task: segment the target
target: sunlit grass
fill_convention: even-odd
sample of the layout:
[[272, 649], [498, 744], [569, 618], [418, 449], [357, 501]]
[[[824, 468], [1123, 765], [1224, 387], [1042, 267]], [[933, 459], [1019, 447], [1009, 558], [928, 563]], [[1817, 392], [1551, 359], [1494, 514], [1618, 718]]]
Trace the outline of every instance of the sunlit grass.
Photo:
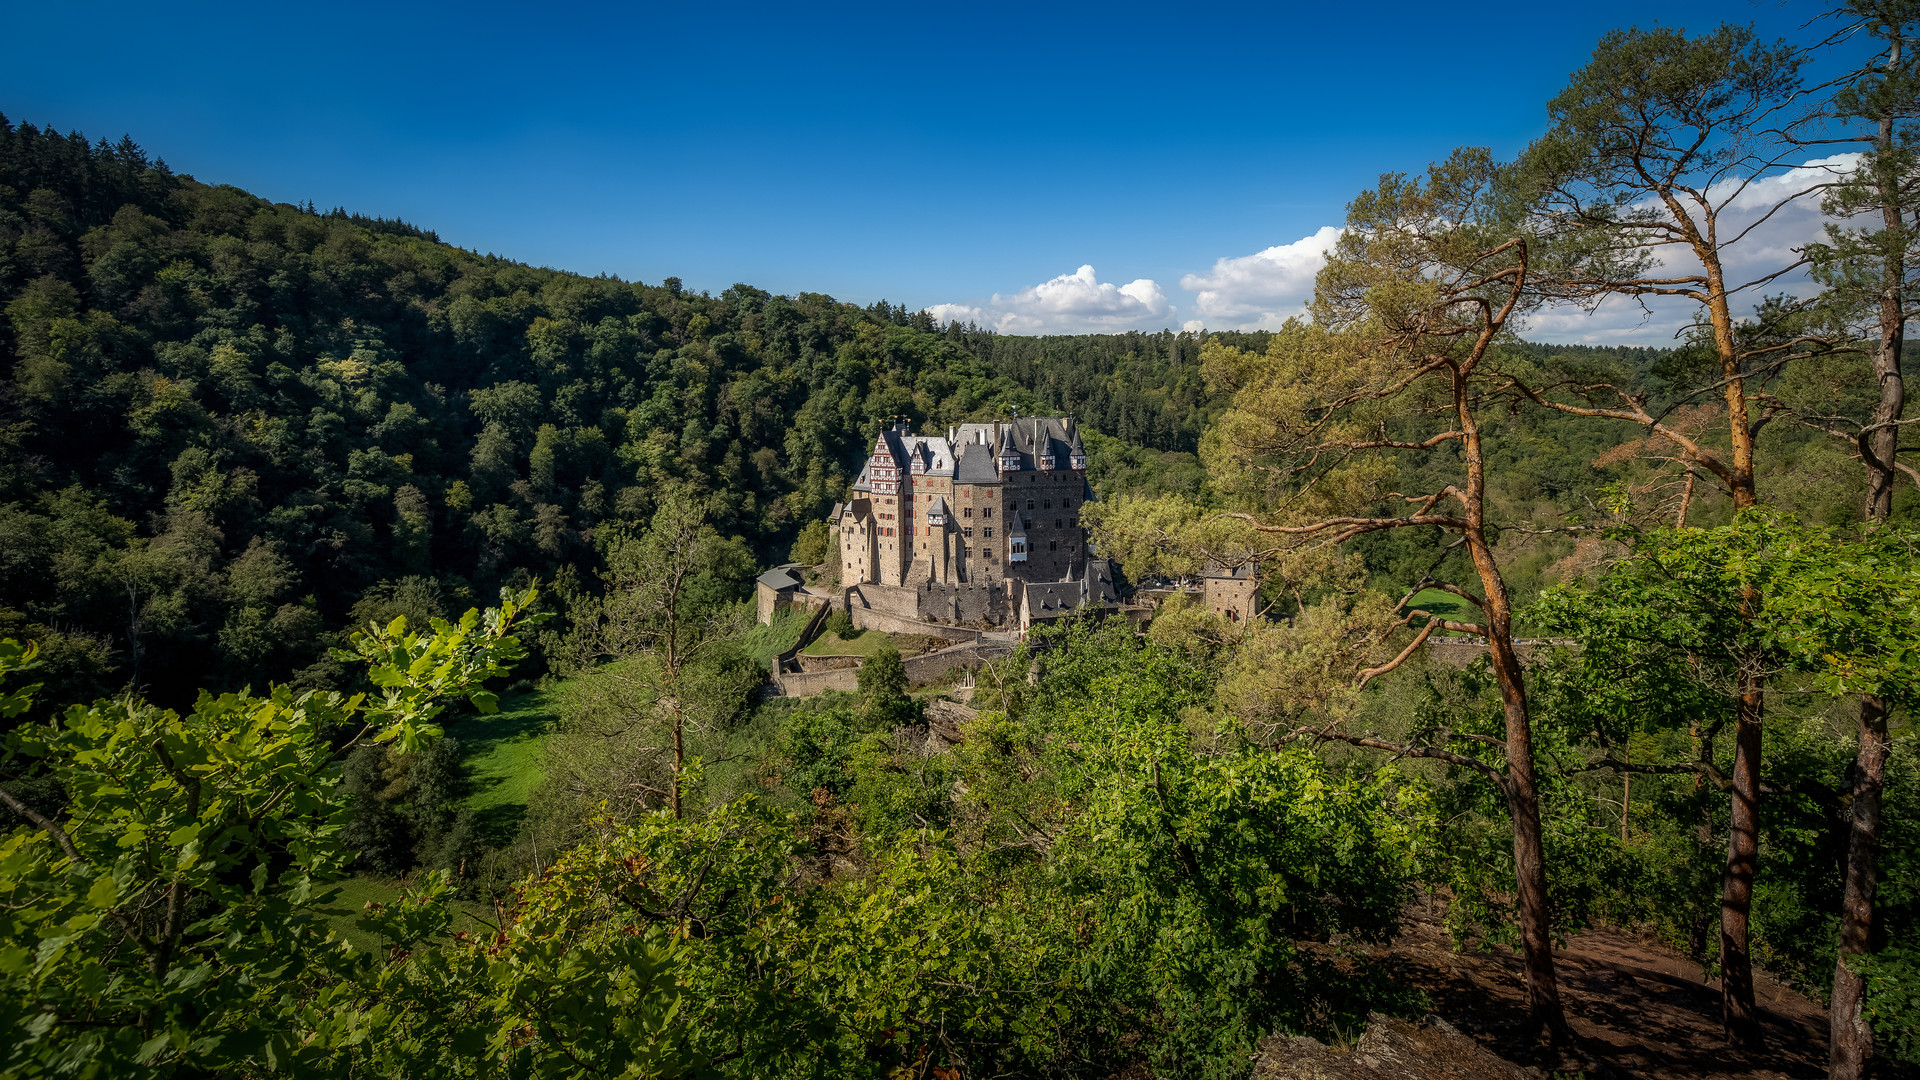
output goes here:
[[755, 623], [740, 639], [740, 644], [762, 667], [771, 670], [774, 656], [790, 648], [796, 643], [812, 615], [812, 611], [799, 606], [790, 606], [775, 613], [771, 624]]
[[465, 804], [476, 813], [481, 833], [492, 844], [501, 845], [511, 841], [526, 813], [530, 796], [543, 777], [541, 754], [544, 741], [557, 724], [549, 691], [537, 690], [501, 696], [499, 713], [465, 717], [451, 726], [450, 732], [461, 744], [464, 762], [475, 789]]
[[843, 638], [836, 634], [824, 633], [801, 652], [806, 656], [836, 656], [841, 655], [872, 656], [888, 643], [889, 637], [883, 632], [875, 630], [857, 631], [853, 638]]
[[[1424, 610], [1438, 618], [1463, 622], [1477, 622], [1478, 611], [1470, 604], [1456, 595], [1441, 590], [1429, 588], [1421, 590], [1409, 603], [1409, 607]], [[1437, 629], [1436, 635], [1447, 635], [1455, 632]]]

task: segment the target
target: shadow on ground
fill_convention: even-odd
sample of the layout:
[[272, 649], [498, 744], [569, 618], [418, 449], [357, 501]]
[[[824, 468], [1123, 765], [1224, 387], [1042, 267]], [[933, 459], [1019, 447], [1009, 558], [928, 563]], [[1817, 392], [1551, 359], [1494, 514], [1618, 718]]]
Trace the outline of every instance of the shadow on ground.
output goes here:
[[501, 848], [514, 841], [527, 814], [529, 797], [542, 778], [541, 746], [557, 725], [549, 695], [541, 690], [501, 697], [499, 712], [490, 716], [471, 716], [461, 719], [451, 733], [459, 740], [473, 790], [466, 803], [476, 816], [476, 828], [483, 842]]

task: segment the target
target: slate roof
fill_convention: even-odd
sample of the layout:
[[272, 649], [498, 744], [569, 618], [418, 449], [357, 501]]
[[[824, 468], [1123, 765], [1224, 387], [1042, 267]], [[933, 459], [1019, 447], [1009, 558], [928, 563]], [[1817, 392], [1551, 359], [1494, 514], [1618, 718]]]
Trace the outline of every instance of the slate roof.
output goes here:
[[1064, 581], [1043, 583], [1028, 583], [1025, 588], [1026, 603], [1031, 618], [1051, 617], [1067, 613], [1079, 608], [1085, 598], [1085, 583], [1080, 581]]
[[[1003, 446], [1017, 459], [1021, 470], [1037, 470], [1040, 457], [1051, 454], [1053, 470], [1068, 471], [1075, 456], [1085, 457], [1078, 428], [1069, 417], [1029, 417], [1002, 422], [966, 424], [950, 429], [947, 436], [911, 434], [902, 423], [882, 430], [877, 436], [873, 449], [852, 486], [854, 491], [871, 491], [870, 464], [882, 449], [896, 467], [909, 474], [915, 460], [922, 462], [922, 476], [951, 476], [957, 483], [995, 483], [1001, 479], [997, 461]], [[1082, 500], [1091, 499], [1090, 491], [1083, 493]]]
[[1004, 447], [1019, 459], [1022, 470], [1038, 469], [1038, 457], [1050, 452], [1054, 458], [1053, 468], [1060, 470], [1068, 470], [1073, 455], [1084, 455], [1077, 425], [1065, 417], [1018, 417], [1004, 422], [959, 425], [954, 440], [961, 445], [977, 445], [988, 449], [990, 465]]
[[1103, 558], [1088, 559], [1084, 581], [1088, 602], [1103, 605], [1116, 603], [1118, 599], [1117, 591], [1114, 586], [1111, 561]]
[[1216, 562], [1207, 564], [1200, 575], [1202, 578], [1247, 580], [1252, 578], [1257, 571], [1257, 564], [1245, 563], [1230, 567]]
[[1000, 478], [996, 467], [992, 450], [979, 444], [965, 443], [960, 448], [954, 480], [960, 483], [997, 483]]
[[[883, 446], [897, 468], [907, 473], [916, 459], [923, 463], [923, 476], [953, 476], [955, 466], [953, 446], [946, 437], [931, 435], [914, 435], [904, 429], [904, 425], [897, 425], [883, 430], [876, 439], [874, 450], [878, 451]], [[871, 453], [862, 465], [860, 473], [852, 486], [854, 491], [871, 491], [870, 466], [875, 455]]]
[[780, 566], [769, 570], [759, 576], [757, 582], [777, 591], [800, 587], [803, 583], [800, 577], [788, 566]]

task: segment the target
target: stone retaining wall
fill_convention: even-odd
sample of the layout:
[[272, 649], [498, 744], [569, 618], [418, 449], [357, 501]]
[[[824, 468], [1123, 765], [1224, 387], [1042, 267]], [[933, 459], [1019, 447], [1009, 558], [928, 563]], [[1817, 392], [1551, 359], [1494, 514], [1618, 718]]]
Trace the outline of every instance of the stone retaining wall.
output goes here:
[[857, 620], [861, 610], [916, 621], [920, 613], [917, 590], [869, 584], [851, 586], [844, 595], [843, 601]]
[[[1426, 644], [1434, 658], [1463, 668], [1489, 651], [1483, 637], [1436, 636], [1429, 638]], [[1523, 661], [1531, 660], [1534, 653], [1557, 647], [1572, 647], [1577, 644], [1571, 639], [1522, 639], [1515, 639], [1515, 653]]]
[[829, 598], [802, 595], [794, 602], [816, 605], [812, 616], [794, 645], [774, 658], [773, 671], [777, 673], [798, 665], [798, 654], [818, 636], [830, 611], [834, 605]]
[[830, 690], [857, 691], [857, 670], [852, 668], [836, 670], [802, 673], [784, 673], [772, 677], [771, 684], [778, 695], [800, 697], [809, 696]]
[[[999, 659], [1010, 653], [1010, 646], [1000, 642], [970, 641], [936, 652], [908, 658], [903, 662], [909, 683], [929, 683], [937, 680], [952, 668], [975, 670], [989, 659]], [[779, 673], [770, 678], [775, 693], [786, 696], [808, 696], [830, 690], [857, 690], [857, 665], [825, 670], [817, 669], [794, 673]], [[804, 658], [803, 662], [834, 660], [843, 661], [850, 658]]]
[[873, 609], [856, 606], [852, 608], [850, 613], [853, 624], [858, 628], [876, 630], [888, 633], [917, 634], [938, 637], [957, 642], [971, 642], [979, 639], [981, 632], [968, 628], [945, 624], [925, 622], [912, 618], [905, 618]]

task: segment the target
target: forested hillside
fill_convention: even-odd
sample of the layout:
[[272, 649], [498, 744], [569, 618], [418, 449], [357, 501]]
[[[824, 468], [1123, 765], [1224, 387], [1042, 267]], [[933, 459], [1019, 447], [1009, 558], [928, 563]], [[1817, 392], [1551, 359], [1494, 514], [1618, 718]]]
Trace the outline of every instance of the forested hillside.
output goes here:
[[[406, 590], [412, 610], [454, 610], [510, 581], [550, 580], [565, 566], [595, 562], [594, 529], [603, 522], [645, 522], [665, 489], [678, 484], [706, 499], [720, 531], [743, 538], [763, 560], [783, 557], [794, 533], [840, 498], [873, 429], [897, 415], [936, 425], [1051, 407], [1102, 409], [1110, 397], [1030, 393], [1049, 379], [1047, 366], [1003, 358], [1000, 343], [935, 332], [929, 320], [883, 302], [866, 311], [817, 294], [780, 298], [741, 284], [717, 296], [541, 269], [454, 248], [404, 223], [291, 206], [174, 174], [127, 139], [115, 145], [0, 121], [0, 568], [0, 632], [41, 641], [50, 684], [74, 699], [133, 685], [166, 702], [202, 685], [236, 686], [289, 677], [319, 660], [330, 634]], [[1199, 407], [1182, 398], [1171, 429], [1155, 419], [1141, 433], [1191, 441]]]
[[[1269, 332], [1005, 338], [885, 304], [586, 278], [456, 249], [414, 226], [277, 203], [173, 174], [138, 148], [0, 124], [0, 806], [0, 1073], [6, 1076], [1244, 1079], [1308, 1034], [1361, 1062], [1374, 1017], [1402, 1017], [1440, 1044], [1562, 1075], [1901, 1077], [1920, 1060], [1920, 480], [1906, 402], [1907, 328], [1920, 313], [1920, 6], [1846, 0], [1822, 41], [1767, 43], [1742, 27], [1613, 31], [1547, 107], [1547, 131], [1511, 162], [1471, 146], [1354, 195], [1305, 317]], [[842, 494], [874, 426], [1000, 418], [1013, 410], [1073, 413], [1086, 424], [1092, 537], [1143, 589], [1126, 612], [1062, 616], [942, 669], [944, 640], [793, 607], [756, 626], [745, 588], [769, 559], [830, 554], [820, 514]], [[1678, 338], [1600, 349], [1526, 342], [1528, 319], [1653, 297], [1691, 314]], [[1779, 245], [1741, 225], [1727, 177], [1776, 212], [1820, 203], [1823, 238]], [[803, 658], [855, 690], [768, 697], [769, 660], [804, 645]], [[1227, 611], [1192, 580], [1224, 564], [1259, 591]], [[1868, 59], [1823, 83], [1801, 81], [1809, 57], [1864, 43]], [[1859, 151], [1790, 191], [1813, 138]]]
[[[815, 293], [783, 298], [740, 284], [717, 296], [541, 269], [455, 248], [408, 224], [287, 205], [176, 175], [127, 139], [116, 145], [0, 121], [0, 539], [0, 631], [41, 640], [49, 682], [73, 699], [132, 685], [167, 702], [195, 688], [337, 674], [323, 655], [342, 627], [383, 613], [452, 611], [511, 582], [554, 580], [563, 568], [596, 566], [596, 526], [648, 521], [664, 488], [680, 484], [709, 502], [716, 526], [771, 562], [843, 493], [871, 431], [896, 415], [935, 425], [1041, 410], [1075, 415], [1089, 428], [1099, 494], [1206, 491], [1198, 443], [1227, 400], [1201, 377], [1199, 335], [1170, 333], [1024, 338], [935, 325], [924, 315], [882, 302], [864, 310]], [[1593, 461], [1614, 439], [1535, 415], [1536, 442], [1511, 496], [1570, 504], [1600, 476]], [[1649, 369], [1665, 349], [1555, 349]], [[1209, 341], [1261, 351], [1271, 334], [1208, 334]], [[1385, 574], [1413, 557], [1375, 546], [1368, 557]]]

